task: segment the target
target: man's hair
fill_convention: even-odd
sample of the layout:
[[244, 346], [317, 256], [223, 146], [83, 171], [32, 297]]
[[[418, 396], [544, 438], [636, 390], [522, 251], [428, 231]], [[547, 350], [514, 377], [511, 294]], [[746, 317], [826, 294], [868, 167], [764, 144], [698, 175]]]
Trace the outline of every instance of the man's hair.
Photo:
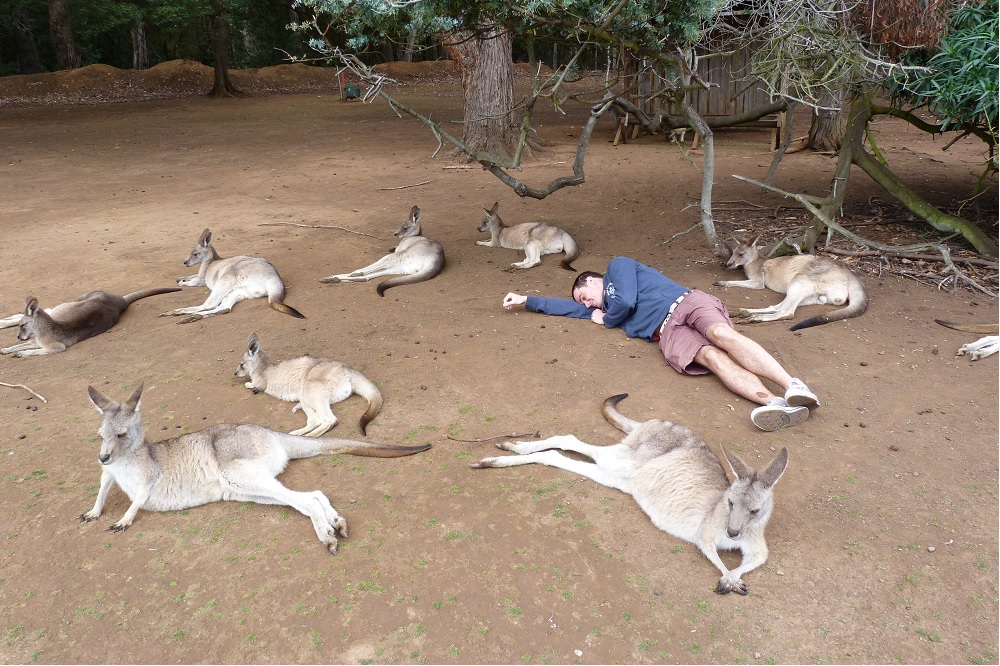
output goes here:
[[575, 291], [579, 288], [586, 286], [587, 278], [594, 277], [603, 280], [604, 276], [603, 274], [593, 271], [584, 271], [575, 278], [571, 291], [571, 298], [575, 299]]

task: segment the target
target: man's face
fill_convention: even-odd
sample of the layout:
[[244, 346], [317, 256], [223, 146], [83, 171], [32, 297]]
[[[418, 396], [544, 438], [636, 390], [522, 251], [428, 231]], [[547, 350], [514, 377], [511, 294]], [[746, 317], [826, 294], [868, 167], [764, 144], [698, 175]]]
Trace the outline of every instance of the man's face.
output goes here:
[[603, 280], [589, 275], [586, 280], [584, 285], [578, 288], [574, 291], [573, 297], [575, 301], [589, 308], [602, 308], [603, 304]]

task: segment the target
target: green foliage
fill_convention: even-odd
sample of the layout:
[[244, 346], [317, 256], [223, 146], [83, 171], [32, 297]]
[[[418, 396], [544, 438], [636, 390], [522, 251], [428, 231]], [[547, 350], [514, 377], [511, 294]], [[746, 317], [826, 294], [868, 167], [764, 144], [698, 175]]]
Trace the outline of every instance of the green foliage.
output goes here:
[[926, 105], [940, 120], [944, 129], [957, 129], [971, 127], [986, 129], [996, 140], [998, 129], [998, 90], [1000, 83], [998, 76], [998, 49], [997, 36], [1000, 25], [998, 18], [998, 0], [987, 0], [976, 4], [963, 4], [951, 13], [947, 32], [934, 53], [921, 52], [910, 57], [909, 64], [923, 65], [929, 69], [894, 78], [889, 87], [896, 100], [918, 106]]

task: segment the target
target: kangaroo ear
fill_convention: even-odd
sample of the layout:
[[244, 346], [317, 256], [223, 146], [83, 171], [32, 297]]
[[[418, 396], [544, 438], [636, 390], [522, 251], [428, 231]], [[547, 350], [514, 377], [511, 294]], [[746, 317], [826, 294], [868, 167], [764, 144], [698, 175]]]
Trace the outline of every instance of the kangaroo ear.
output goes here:
[[201, 235], [199, 239], [199, 244], [207, 247], [211, 243], [212, 235], [211, 231], [206, 228]]
[[107, 398], [92, 386], [88, 386], [88, 395], [98, 412], [103, 415], [106, 411], [114, 408], [114, 402]]
[[141, 396], [145, 385], [141, 382], [140, 384], [123, 406], [128, 410], [134, 412], [138, 412], [141, 402]]
[[757, 475], [758, 480], [766, 487], [771, 487], [775, 485], [784, 473], [787, 465], [787, 448], [783, 447], [774, 460], [764, 469], [760, 471]]
[[747, 479], [753, 477], [755, 471], [727, 448], [724, 445], [722, 448], [731, 469], [738, 479]]
[[37, 313], [39, 306], [37, 298], [30, 296], [26, 300], [25, 315], [29, 317], [33, 317]]
[[752, 247], [758, 246], [757, 245], [763, 234], [758, 234], [754, 239], [749, 245]]
[[251, 355], [256, 355], [259, 350], [259, 342], [258, 335], [255, 331], [249, 336], [248, 346], [248, 350]]
[[491, 215], [495, 215], [498, 211], [499, 207], [499, 202], [495, 202], [492, 208], [489, 212]]
[[421, 210], [416, 206], [412, 206], [410, 213], [410, 219], [417, 223], [420, 219], [421, 215]]

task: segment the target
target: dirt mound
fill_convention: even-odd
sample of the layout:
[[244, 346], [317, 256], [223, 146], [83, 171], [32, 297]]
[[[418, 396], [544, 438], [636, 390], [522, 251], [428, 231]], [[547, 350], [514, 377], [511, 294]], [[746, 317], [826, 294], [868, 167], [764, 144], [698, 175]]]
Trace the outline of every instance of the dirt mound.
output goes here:
[[456, 62], [449, 60], [440, 60], [438, 61], [406, 62], [395, 62], [379, 64], [373, 68], [376, 72], [397, 80], [412, 79], [443, 79], [458, 76], [459, 72]]
[[[72, 70], [32, 75], [19, 75], [0, 78], [0, 107], [72, 104], [91, 104], [173, 98], [206, 94], [213, 85], [213, 68], [196, 61], [179, 59], [158, 64], [146, 70], [124, 70], [99, 63]], [[229, 74], [233, 84], [240, 92], [251, 95], [291, 93], [334, 89], [336, 81], [334, 69], [298, 64], [284, 64], [260, 69], [232, 69]]]

